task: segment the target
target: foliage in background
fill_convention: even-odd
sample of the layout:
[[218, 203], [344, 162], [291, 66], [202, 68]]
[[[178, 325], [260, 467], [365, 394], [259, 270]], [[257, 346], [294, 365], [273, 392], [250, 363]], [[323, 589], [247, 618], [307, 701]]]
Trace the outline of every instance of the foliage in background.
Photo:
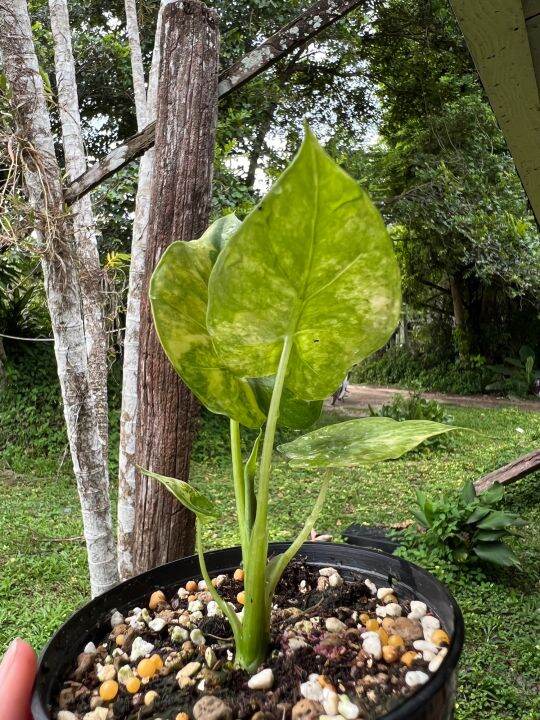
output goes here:
[[474, 564], [480, 561], [503, 566], [519, 566], [518, 557], [504, 541], [515, 535], [515, 528], [524, 526], [526, 522], [516, 514], [497, 509], [504, 495], [503, 485], [497, 484], [477, 496], [472, 481], [467, 481], [459, 491], [444, 492], [440, 497], [431, 499], [423, 492], [416, 490], [416, 505], [411, 511], [421, 527], [411, 525], [396, 536], [405, 548], [406, 556], [424, 565], [427, 556], [432, 564], [434, 558], [448, 566]]
[[536, 360], [535, 351], [530, 347], [525, 345], [520, 348], [519, 358], [504, 358], [504, 364], [495, 366], [487, 366], [487, 369], [493, 372], [498, 379], [486, 386], [486, 390], [491, 391], [501, 391], [506, 394], [523, 396], [530, 395], [540, 395], [540, 369], [535, 365]]

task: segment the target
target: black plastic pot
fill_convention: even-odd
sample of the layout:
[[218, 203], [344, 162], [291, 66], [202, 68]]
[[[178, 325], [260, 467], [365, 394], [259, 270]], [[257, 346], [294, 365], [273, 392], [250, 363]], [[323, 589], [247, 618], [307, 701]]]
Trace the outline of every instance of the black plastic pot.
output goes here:
[[[310, 565], [318, 567], [331, 566], [339, 568], [344, 577], [358, 573], [373, 580], [379, 586], [394, 586], [400, 597], [423, 600], [439, 617], [444, 627], [453, 639], [451, 647], [439, 670], [416, 694], [379, 720], [450, 720], [453, 716], [456, 686], [456, 668], [462, 649], [464, 638], [463, 618], [458, 606], [444, 586], [428, 573], [417, 566], [396, 557], [379, 552], [347, 545], [328, 543], [306, 543], [300, 553]], [[189, 579], [201, 577], [196, 556], [191, 556], [157, 568], [130, 579], [91, 601], [75, 613], [56, 633], [42, 652], [32, 702], [33, 720], [53, 720], [51, 705], [59, 690], [63, 680], [73, 668], [77, 656], [88, 641], [98, 642], [108, 631], [111, 611], [116, 608], [120, 610], [145, 605], [151, 592], [156, 589], [172, 592]], [[210, 575], [231, 572], [240, 565], [241, 553], [239, 547], [211, 552], [205, 554]], [[284, 543], [275, 543], [271, 545], [271, 554], [281, 553], [288, 545]]]

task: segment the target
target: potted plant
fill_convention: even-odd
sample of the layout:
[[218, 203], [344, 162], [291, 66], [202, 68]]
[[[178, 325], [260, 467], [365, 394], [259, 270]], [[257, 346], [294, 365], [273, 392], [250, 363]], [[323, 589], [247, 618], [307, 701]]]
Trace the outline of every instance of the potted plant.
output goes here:
[[[279, 715], [297, 720], [325, 715], [358, 718], [365, 712], [389, 718], [445, 717], [451, 711], [453, 672], [461, 649], [462, 623], [455, 604], [436, 580], [403, 560], [355, 549], [305, 544], [321, 511], [331, 476], [323, 473], [319, 495], [299, 535], [288, 545], [272, 545], [268, 536], [268, 509], [276, 432], [279, 425], [299, 430], [312, 426], [321, 413], [322, 402], [339, 384], [350, 367], [383, 345], [396, 327], [400, 310], [400, 282], [397, 262], [383, 221], [366, 194], [323, 150], [308, 128], [298, 155], [255, 209], [241, 224], [232, 214], [215, 222], [198, 241], [172, 243], [153, 273], [150, 294], [156, 330], [166, 354], [186, 384], [210, 411], [229, 416], [232, 466], [240, 549], [204, 555], [201, 527], [219, 516], [219, 509], [197, 488], [147, 468], [142, 471], [161, 482], [196, 515], [198, 561], [203, 581], [195, 585], [196, 567], [192, 558], [143, 574], [93, 601], [61, 629], [45, 652], [33, 706], [36, 717], [62, 720], [142, 717], [216, 720], [250, 716], [257, 707], [266, 720]], [[372, 417], [317, 428], [277, 448], [291, 466], [309, 468], [346, 467], [398, 458], [428, 438], [456, 429], [440, 423]], [[64, 688], [66, 698], [77, 681], [91, 696], [58, 705], [59, 677], [42, 679], [82, 617], [92, 641], [83, 654], [87, 675], [78, 667]], [[233, 641], [222, 658], [204, 634], [204, 604], [227, 625]], [[299, 672], [295, 652], [310, 666], [278, 704], [276, 676]], [[285, 593], [277, 590], [287, 568], [301, 549], [304, 559], [290, 576], [304, 575]], [[242, 427], [260, 430], [248, 458], [241, 457]], [[387, 692], [380, 694], [355, 680], [363, 673], [373, 679], [376, 668]], [[121, 605], [122, 632], [98, 630]], [[314, 593], [321, 595], [317, 605], [329, 609], [316, 615], [302, 603]], [[334, 674], [331, 658], [351, 656], [349, 670]], [[173, 601], [163, 590], [187, 582]], [[126, 641], [138, 631], [140, 657]], [[150, 678], [159, 689], [141, 693]], [[174, 644], [181, 639], [189, 644], [178, 654]], [[198, 681], [204, 662], [209, 672]], [[162, 696], [179, 695], [167, 704]], [[145, 596], [146, 609], [135, 606]], [[351, 697], [356, 686], [363, 697]], [[127, 678], [135, 690], [130, 698]], [[71, 657], [82, 649], [80, 640]], [[227, 574], [238, 565], [233, 579]]]

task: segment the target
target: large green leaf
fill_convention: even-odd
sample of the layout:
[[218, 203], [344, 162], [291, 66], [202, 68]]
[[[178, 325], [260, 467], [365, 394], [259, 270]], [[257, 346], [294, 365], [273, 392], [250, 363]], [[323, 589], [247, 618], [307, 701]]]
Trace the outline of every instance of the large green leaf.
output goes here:
[[[319, 417], [321, 413], [323, 401], [321, 400], [309, 401], [297, 399], [288, 388], [284, 388], [280, 404], [280, 411], [278, 421], [278, 425], [294, 429], [305, 429], [311, 427]], [[274, 385], [274, 378], [257, 378], [249, 381], [255, 393], [260, 408], [266, 414], [268, 413]]]
[[223, 359], [234, 372], [243, 377], [265, 377], [275, 375], [285, 338], [290, 337], [293, 343], [285, 386], [297, 397], [307, 400], [323, 399], [338, 387], [350, 366], [383, 345], [395, 328], [400, 312], [400, 285], [398, 265], [383, 220], [365, 192], [326, 154], [310, 131], [306, 129], [306, 136], [297, 156], [262, 201], [244, 221], [218, 258], [209, 281], [208, 326]]
[[492, 511], [477, 524], [478, 529], [483, 529], [494, 530], [507, 528], [512, 526], [517, 527], [524, 527], [527, 523], [516, 514], [497, 510], [498, 511]]
[[140, 472], [159, 481], [186, 507], [194, 513], [202, 523], [219, 517], [220, 513], [212, 501], [191, 485], [181, 480], [161, 475], [157, 473], [139, 467]]
[[445, 424], [421, 420], [415, 420], [399, 422], [387, 417], [369, 417], [326, 426], [311, 432], [291, 442], [279, 446], [278, 450], [288, 458], [291, 465], [299, 467], [346, 467], [358, 464], [370, 464], [397, 458], [416, 447], [428, 438], [459, 429]]
[[473, 548], [474, 553], [482, 560], [503, 566], [519, 566], [518, 558], [512, 550], [502, 542], [478, 542]]
[[218, 356], [206, 326], [206, 316], [208, 297], [208, 280], [213, 266], [227, 240], [240, 224], [235, 215], [227, 215], [212, 224], [200, 239], [189, 242], [174, 242], [167, 248], [153, 274], [150, 286], [150, 296], [155, 326], [161, 343], [170, 361], [183, 380], [205, 406], [213, 412], [226, 415], [249, 427], [258, 427], [266, 420], [258, 405], [253, 391], [249, 384], [229, 371]]

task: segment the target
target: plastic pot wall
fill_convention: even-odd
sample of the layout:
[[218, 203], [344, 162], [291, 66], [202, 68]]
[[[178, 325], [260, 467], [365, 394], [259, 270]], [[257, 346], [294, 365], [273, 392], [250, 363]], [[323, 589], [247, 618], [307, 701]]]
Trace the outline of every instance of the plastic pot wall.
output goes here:
[[[427, 572], [409, 562], [393, 556], [359, 547], [329, 543], [306, 543], [300, 553], [312, 567], [335, 566], [345, 576], [358, 573], [373, 580], [378, 586], [394, 586], [400, 597], [423, 600], [438, 617], [453, 639], [451, 647], [440, 668], [422, 688], [400, 706], [384, 716], [379, 720], [450, 720], [453, 716], [456, 686], [456, 668], [463, 647], [464, 633], [463, 619], [458, 606], [445, 587]], [[201, 578], [197, 557], [191, 556], [159, 567], [130, 579], [91, 601], [71, 616], [52, 638], [42, 652], [32, 702], [33, 720], [54, 720], [50, 706], [60, 690], [62, 682], [74, 667], [77, 656], [89, 641], [97, 642], [110, 630], [109, 619], [113, 609], [127, 610], [136, 606], [144, 606], [152, 590], [161, 589], [167, 594], [171, 594], [187, 580]], [[232, 572], [242, 561], [239, 547], [206, 553], [209, 575]], [[270, 554], [281, 553], [288, 545], [284, 543], [272, 543]]]

